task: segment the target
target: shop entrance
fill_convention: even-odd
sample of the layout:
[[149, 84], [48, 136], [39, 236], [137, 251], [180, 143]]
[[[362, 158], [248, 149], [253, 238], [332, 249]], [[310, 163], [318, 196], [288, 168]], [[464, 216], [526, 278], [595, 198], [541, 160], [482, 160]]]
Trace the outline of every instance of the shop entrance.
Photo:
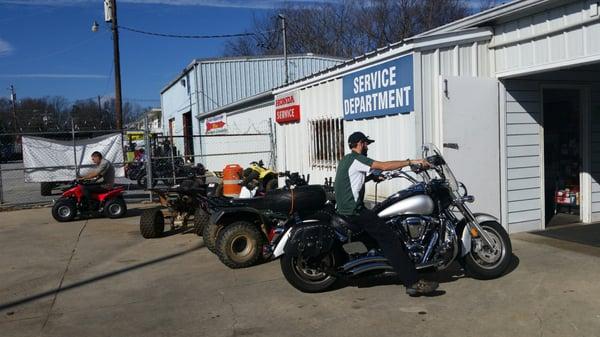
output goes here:
[[577, 89], [548, 88], [543, 90], [544, 184], [545, 219], [546, 227], [581, 222], [581, 182], [580, 176], [582, 165], [581, 126], [582, 107], [581, 90]]

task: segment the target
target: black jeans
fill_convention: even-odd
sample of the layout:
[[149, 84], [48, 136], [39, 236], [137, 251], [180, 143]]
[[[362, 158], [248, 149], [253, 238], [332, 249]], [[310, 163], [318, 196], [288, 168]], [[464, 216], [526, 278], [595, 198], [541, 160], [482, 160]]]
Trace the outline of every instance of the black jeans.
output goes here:
[[92, 197], [92, 193], [100, 193], [105, 192], [108, 190], [102, 185], [104, 184], [99, 184], [95, 183], [93, 184], [87, 184], [83, 185], [82, 184], [84, 197], [87, 203], [88, 209], [88, 211], [94, 211], [92, 210], [93, 204]]
[[368, 209], [363, 208], [358, 215], [349, 217], [352, 224], [361, 228], [373, 239], [377, 242], [382, 251], [384, 256], [388, 259], [391, 265], [395, 270], [405, 286], [410, 286], [418, 281], [419, 277], [414, 265], [408, 256], [403, 244], [400, 239], [396, 234], [383, 220], [378, 217], [376, 213]]

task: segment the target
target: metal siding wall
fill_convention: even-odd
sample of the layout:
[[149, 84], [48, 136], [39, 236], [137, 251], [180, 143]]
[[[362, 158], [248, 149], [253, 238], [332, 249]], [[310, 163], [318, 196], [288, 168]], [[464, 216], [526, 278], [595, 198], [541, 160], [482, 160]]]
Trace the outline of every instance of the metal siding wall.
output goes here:
[[507, 187], [508, 225], [511, 232], [515, 232], [542, 228], [541, 219], [542, 206], [541, 193], [541, 174], [542, 166], [540, 154], [541, 150], [540, 140], [541, 120], [541, 101], [539, 83], [535, 81], [506, 81], [506, 119]]
[[[224, 154], [219, 156], [211, 156], [202, 158], [202, 163], [210, 170], [221, 171], [228, 164], [238, 164], [246, 168], [251, 161], [263, 160], [266, 166], [270, 163], [271, 157], [269, 153], [235, 155], [229, 155], [226, 153], [261, 151], [270, 151], [270, 140], [268, 136], [233, 136], [231, 137], [204, 137], [202, 140], [205, 154]], [[254, 107], [230, 112], [227, 113], [227, 134], [233, 134], [262, 133], [269, 133], [269, 118], [274, 117], [274, 105], [271, 102]], [[206, 134], [206, 130], [205, 119], [200, 120], [201, 135]]]
[[[173, 134], [178, 135], [183, 134], [183, 123], [182, 114], [183, 114], [191, 110], [190, 101], [193, 109], [196, 110], [195, 105], [195, 97], [193, 94], [193, 86], [191, 89], [191, 98], [187, 92], [187, 88], [182, 85], [180, 81], [176, 82], [168, 90], [163, 93], [161, 102], [163, 111], [163, 123], [162, 127], [164, 135], [168, 135], [169, 127], [169, 119], [175, 118]], [[181, 152], [184, 147], [182, 138], [174, 138], [174, 144]], [[186, 79], [186, 85], [193, 85], [190, 80], [189, 84]], [[190, 72], [190, 78], [193, 79], [193, 72]]]
[[298, 94], [301, 107], [301, 121], [297, 123], [280, 125], [276, 125], [278, 157], [278, 171], [284, 171], [299, 172], [302, 174], [310, 174], [311, 183], [319, 184], [323, 182], [325, 178], [335, 178], [335, 169], [317, 168], [311, 167], [310, 162], [311, 146], [318, 146], [312, 137], [312, 133], [310, 127], [310, 121], [328, 118], [343, 118], [342, 105], [342, 82], [340, 78], [300, 90]]
[[[597, 0], [576, 1], [576, 2], [539, 13], [523, 18], [495, 26], [495, 34], [491, 45], [499, 45], [495, 49], [496, 72], [501, 73], [511, 71], [525, 71], [529, 68], [555, 64], [562, 62], [586, 58], [592, 56], [600, 56], [600, 16], [590, 17], [590, 3], [597, 3]], [[574, 27], [562, 29], [571, 25], [579, 25]], [[555, 28], [559, 31], [552, 32]]]
[[[266, 58], [264, 59], [250, 59], [205, 61], [200, 63], [201, 75], [200, 80], [204, 89], [202, 93], [206, 102], [204, 110], [199, 113], [210, 111], [219, 107], [266, 91], [284, 84], [284, 60], [280, 58]], [[302, 57], [289, 57], [289, 65], [290, 81], [295, 80], [340, 63], [340, 61], [318, 57], [302, 56]]]
[[592, 144], [591, 149], [591, 163], [592, 167], [591, 171], [592, 181], [592, 221], [600, 221], [600, 84], [596, 84], [591, 92], [591, 111], [592, 135], [591, 140]]

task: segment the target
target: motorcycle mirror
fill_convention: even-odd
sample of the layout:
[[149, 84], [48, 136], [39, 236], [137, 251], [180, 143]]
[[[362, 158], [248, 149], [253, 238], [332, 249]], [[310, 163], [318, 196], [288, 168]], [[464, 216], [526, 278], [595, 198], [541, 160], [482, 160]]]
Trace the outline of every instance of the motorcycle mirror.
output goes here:
[[468, 191], [464, 183], [460, 182], [459, 183], [459, 187], [463, 189], [464, 190], [463, 197], [467, 197], [468, 195]]

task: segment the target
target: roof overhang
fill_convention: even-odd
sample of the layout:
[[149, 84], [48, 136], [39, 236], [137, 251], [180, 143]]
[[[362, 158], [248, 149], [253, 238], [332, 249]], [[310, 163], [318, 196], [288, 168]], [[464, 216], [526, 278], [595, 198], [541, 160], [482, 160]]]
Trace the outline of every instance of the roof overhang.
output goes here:
[[270, 90], [253, 96], [251, 96], [243, 99], [220, 107], [204, 113], [202, 113], [196, 116], [198, 119], [202, 119], [223, 113], [228, 112], [234, 111], [246, 108], [265, 103], [272, 101], [274, 96], [272, 91]]
[[493, 35], [492, 29], [487, 27], [462, 30], [457, 32], [446, 32], [435, 35], [410, 38], [401, 43], [388, 46], [360, 56], [339, 65], [330, 68], [273, 90], [274, 95], [308, 86], [324, 81], [343, 76], [356, 70], [361, 68], [386, 61], [393, 58], [417, 52], [454, 45], [458, 43], [471, 43], [479, 41], [489, 41]]
[[557, 4], [570, 2], [567, 0], [516, 0], [502, 4], [481, 12], [452, 22], [417, 35], [414, 37], [416, 38], [435, 35], [440, 33], [456, 31], [472, 27], [476, 27], [511, 16], [526, 14], [527, 10], [537, 7], [536, 9], [541, 6], [553, 6]]

